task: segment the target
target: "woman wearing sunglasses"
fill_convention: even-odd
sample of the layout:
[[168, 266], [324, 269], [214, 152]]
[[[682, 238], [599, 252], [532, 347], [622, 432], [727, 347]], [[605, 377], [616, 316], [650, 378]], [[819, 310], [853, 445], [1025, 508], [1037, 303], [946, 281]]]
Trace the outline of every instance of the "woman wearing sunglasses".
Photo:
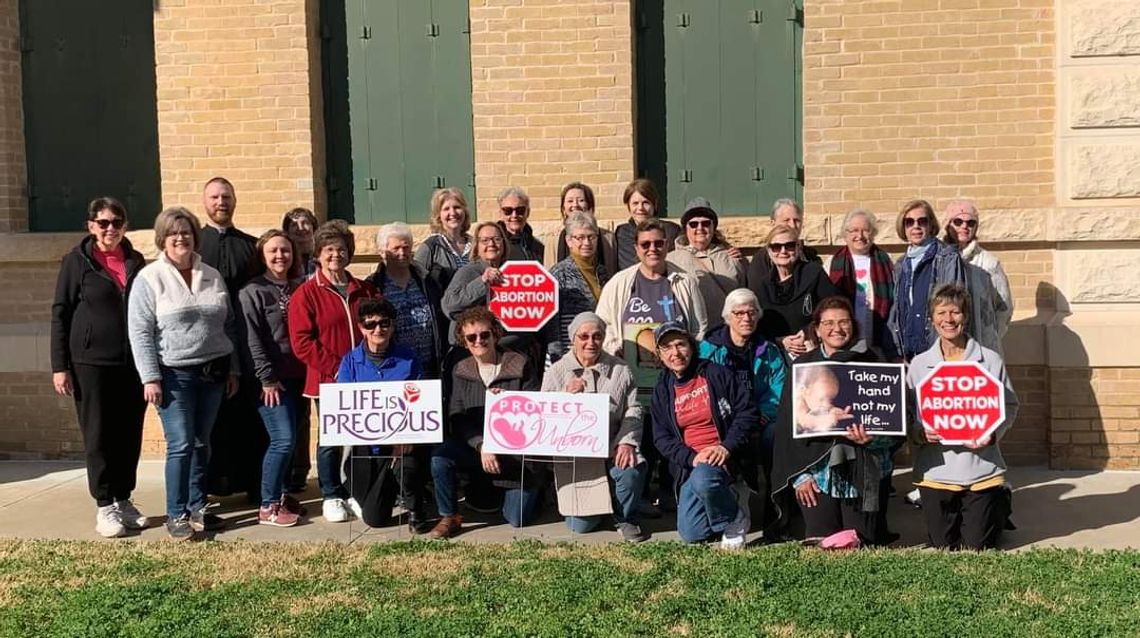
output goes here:
[[932, 206], [926, 200], [912, 200], [903, 206], [896, 220], [896, 233], [907, 245], [906, 254], [895, 264], [895, 288], [896, 300], [890, 311], [888, 322], [902, 358], [908, 362], [916, 355], [930, 348], [937, 338], [929, 318], [927, 303], [935, 289], [946, 283], [966, 284], [966, 267], [956, 247], [940, 242], [935, 235], [938, 225]]
[[134, 367], [127, 338], [126, 317], [128, 289], [146, 262], [126, 238], [127, 221], [125, 208], [114, 198], [102, 197], [90, 202], [87, 218], [88, 235], [64, 257], [58, 278], [51, 323], [51, 359], [54, 389], [61, 395], [74, 397], [84, 443], [89, 490], [97, 505], [96, 532], [103, 537], [121, 537], [127, 528], [138, 529], [147, 526], [147, 520], [131, 503], [140, 451], [145, 407], [142, 385]]
[[773, 227], [766, 236], [764, 258], [769, 261], [768, 277], [752, 284], [763, 311], [759, 325], [760, 332], [769, 340], [781, 344], [790, 357], [795, 358], [807, 352], [811, 337], [806, 334], [815, 308], [822, 299], [839, 294], [819, 262], [804, 260], [798, 231], [793, 227], [781, 224]]
[[687, 206], [680, 221], [685, 234], [676, 239], [676, 249], [668, 253], [667, 260], [681, 270], [697, 277], [706, 308], [709, 312], [709, 329], [722, 325], [721, 311], [728, 293], [746, 284], [747, 268], [740, 251], [730, 246], [718, 229], [718, 216], [706, 198], [695, 198]]
[[507, 241], [505, 248], [505, 260], [516, 261], [531, 260], [541, 262], [544, 257], [545, 245], [535, 237], [532, 229], [528, 222], [530, 207], [529, 197], [523, 189], [513, 186], [504, 190], [497, 199], [501, 216], [498, 224], [504, 231]]
[[[458, 511], [458, 472], [468, 474], [467, 503], [477, 501], [484, 503], [497, 499], [497, 487], [506, 488], [502, 501], [502, 514], [513, 527], [519, 527], [532, 520], [537, 511], [543, 490], [548, 481], [548, 472], [527, 463], [525, 478], [520, 482], [522, 468], [514, 456], [500, 456], [482, 451], [486, 391], [540, 391], [540, 379], [527, 357], [498, 346], [505, 332], [496, 317], [484, 305], [466, 309], [456, 319], [455, 337], [471, 355], [457, 363], [453, 370], [448, 410], [450, 418], [444, 442], [432, 452], [431, 471], [440, 520], [429, 533], [430, 538], [445, 539], [459, 534], [464, 520]], [[487, 479], [495, 476], [494, 485]]]
[[[409, 512], [409, 529], [414, 535], [428, 530], [428, 519], [425, 508], [427, 472], [431, 445], [378, 446], [355, 446], [352, 450], [353, 460], [349, 465], [349, 489], [355, 514], [369, 527], [382, 527], [390, 523], [398, 491], [403, 507]], [[424, 370], [416, 353], [412, 348], [399, 344], [398, 308], [387, 299], [363, 299], [356, 311], [357, 326], [362, 338], [360, 344], [351, 350], [341, 361], [336, 383], [350, 383], [418, 380], [424, 378]]]
[[1014, 310], [1014, 301], [1011, 293], [1008, 279], [1000, 262], [996, 256], [980, 247], [977, 240], [979, 217], [976, 206], [970, 200], [954, 200], [946, 207], [948, 221], [945, 229], [944, 242], [957, 247], [967, 268], [968, 286], [973, 302], [973, 316], [970, 322], [971, 332], [980, 344], [998, 353], [1003, 354], [1002, 338], [1006, 332]]

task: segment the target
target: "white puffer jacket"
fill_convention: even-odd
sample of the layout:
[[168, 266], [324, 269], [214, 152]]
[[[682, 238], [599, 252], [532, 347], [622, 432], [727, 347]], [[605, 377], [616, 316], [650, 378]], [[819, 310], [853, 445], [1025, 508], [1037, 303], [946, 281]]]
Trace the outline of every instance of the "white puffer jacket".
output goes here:
[[973, 240], [960, 253], [967, 266], [967, 282], [973, 303], [972, 334], [980, 344], [1000, 354], [1004, 353], [1001, 341], [1007, 331], [1014, 309], [1014, 303], [1007, 277], [998, 259], [993, 255], [979, 246], [977, 240]]

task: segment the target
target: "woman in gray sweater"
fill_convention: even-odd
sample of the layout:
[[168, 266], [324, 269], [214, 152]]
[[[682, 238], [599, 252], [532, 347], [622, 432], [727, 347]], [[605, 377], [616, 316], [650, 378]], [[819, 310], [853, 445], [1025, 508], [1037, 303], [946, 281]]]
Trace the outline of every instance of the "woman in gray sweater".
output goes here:
[[143, 383], [143, 398], [158, 409], [167, 445], [165, 467], [167, 530], [173, 540], [189, 540], [194, 533], [222, 527], [222, 519], [206, 512], [206, 469], [208, 464], [210, 435], [222, 398], [236, 393], [240, 371], [234, 346], [237, 340], [236, 323], [225, 281], [217, 270], [203, 263], [196, 251], [201, 229], [195, 216], [183, 207], [166, 208], [155, 221], [155, 238], [159, 257], [141, 270], [130, 293], [128, 308], [129, 339], [136, 368]]
[[929, 305], [930, 320], [938, 338], [933, 346], [915, 356], [908, 369], [908, 385], [915, 389], [941, 362], [964, 361], [977, 363], [1004, 385], [1005, 419], [994, 431], [974, 443], [963, 446], [944, 444], [938, 434], [925, 428], [917, 416], [911, 418], [911, 443], [917, 446], [913, 467], [913, 475], [920, 492], [931, 546], [953, 549], [963, 548], [977, 550], [995, 547], [1009, 512], [1009, 494], [1004, 477], [1006, 467], [998, 443], [1014, 421], [1018, 411], [1018, 399], [1000, 356], [968, 335], [968, 321], [972, 316], [971, 299], [965, 287], [958, 284], [945, 284], [936, 289]]

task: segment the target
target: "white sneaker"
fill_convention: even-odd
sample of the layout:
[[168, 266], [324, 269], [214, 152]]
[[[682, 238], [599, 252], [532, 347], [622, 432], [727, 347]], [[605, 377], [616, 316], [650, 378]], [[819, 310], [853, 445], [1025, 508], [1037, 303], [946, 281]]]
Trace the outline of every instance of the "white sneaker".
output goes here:
[[920, 490], [916, 488], [904, 496], [904, 502], [916, 508], [921, 508], [922, 504], [921, 499], [921, 494]]
[[743, 549], [746, 542], [746, 537], [751, 525], [749, 502], [751, 490], [741, 481], [733, 488], [737, 496], [738, 512], [733, 521], [729, 523], [723, 534], [720, 546], [722, 550], [734, 551]]
[[351, 515], [343, 499], [335, 498], [332, 498], [323, 500], [322, 509], [322, 513], [327, 522], [334, 523], [338, 523], [348, 521]]
[[135, 530], [146, 529], [149, 525], [149, 521], [147, 517], [140, 512], [130, 499], [117, 501], [115, 505], [122, 523], [126, 528]]
[[347, 504], [354, 516], [358, 519], [363, 519], [362, 509], [356, 499], [351, 497], [347, 500]]
[[121, 519], [115, 504], [98, 507], [96, 519], [96, 532], [101, 536], [105, 538], [113, 538], [122, 536], [126, 533], [126, 529]]
[[726, 531], [722, 537], [719, 547], [721, 550], [728, 551], [740, 551], [744, 549], [746, 542], [746, 536], [742, 534], [738, 535], [733, 535]]

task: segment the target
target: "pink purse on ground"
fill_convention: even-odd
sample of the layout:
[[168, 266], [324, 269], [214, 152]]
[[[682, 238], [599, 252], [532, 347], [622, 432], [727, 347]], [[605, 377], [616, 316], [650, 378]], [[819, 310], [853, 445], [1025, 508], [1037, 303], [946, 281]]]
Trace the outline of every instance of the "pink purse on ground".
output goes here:
[[848, 528], [822, 539], [819, 543], [819, 548], [827, 550], [834, 550], [857, 549], [861, 547], [861, 542], [856, 531]]

